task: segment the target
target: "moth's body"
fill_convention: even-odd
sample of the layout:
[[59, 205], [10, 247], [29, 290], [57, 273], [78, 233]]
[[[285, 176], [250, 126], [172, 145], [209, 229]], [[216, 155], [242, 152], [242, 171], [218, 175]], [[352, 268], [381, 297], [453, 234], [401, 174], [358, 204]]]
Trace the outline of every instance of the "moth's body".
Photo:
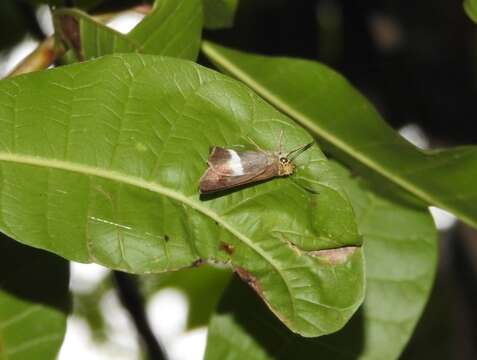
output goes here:
[[292, 174], [295, 167], [285, 154], [278, 152], [254, 151], [238, 151], [217, 147], [213, 147], [209, 155], [208, 162], [208, 168], [200, 180], [199, 190], [203, 194], [215, 192], [228, 189], [248, 183], [264, 180], [279, 176], [286, 176]]

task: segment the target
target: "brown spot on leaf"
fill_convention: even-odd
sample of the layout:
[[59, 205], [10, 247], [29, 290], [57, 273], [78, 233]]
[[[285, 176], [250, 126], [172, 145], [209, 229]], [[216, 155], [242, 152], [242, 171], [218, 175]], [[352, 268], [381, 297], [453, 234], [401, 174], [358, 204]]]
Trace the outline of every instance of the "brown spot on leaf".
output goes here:
[[292, 242], [287, 240], [286, 242], [289, 247], [294, 251], [297, 256], [300, 256], [302, 253], [300, 249], [299, 249], [297, 245]]
[[165, 243], [166, 242], [170, 241], [169, 240], [169, 237], [166, 233], [164, 236]]
[[344, 247], [333, 249], [328, 249], [316, 251], [312, 251], [308, 253], [308, 254], [321, 260], [331, 265], [337, 265], [345, 263], [348, 259], [359, 247], [353, 246]]
[[227, 243], [221, 242], [220, 243], [219, 248], [220, 250], [225, 252], [230, 255], [232, 255], [233, 254], [235, 250], [233, 245]]
[[197, 259], [190, 265], [193, 267], [198, 267], [204, 264], [205, 262], [205, 260], [200, 258], [198, 259]]
[[80, 33], [78, 20], [73, 17], [69, 15], [63, 15], [59, 17], [59, 23], [61, 31], [62, 36], [66, 42], [74, 51], [76, 56], [80, 61], [84, 60], [84, 57], [82, 53]]
[[255, 276], [253, 276], [250, 272], [245, 269], [241, 267], [235, 267], [234, 270], [240, 277], [243, 281], [244, 281], [250, 286], [262, 297], [263, 292], [259, 283]]

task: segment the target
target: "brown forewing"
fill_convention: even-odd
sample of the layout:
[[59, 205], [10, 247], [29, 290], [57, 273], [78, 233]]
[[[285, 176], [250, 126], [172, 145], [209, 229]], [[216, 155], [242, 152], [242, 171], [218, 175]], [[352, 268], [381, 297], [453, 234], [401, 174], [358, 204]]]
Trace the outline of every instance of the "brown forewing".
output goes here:
[[201, 178], [199, 188], [201, 193], [205, 194], [228, 189], [249, 183], [267, 179], [277, 176], [278, 172], [278, 165], [272, 155], [262, 152], [246, 151], [237, 153], [240, 158], [244, 173], [243, 175], [233, 176], [228, 164], [230, 155], [227, 149], [215, 147], [210, 153], [208, 161], [209, 167]]

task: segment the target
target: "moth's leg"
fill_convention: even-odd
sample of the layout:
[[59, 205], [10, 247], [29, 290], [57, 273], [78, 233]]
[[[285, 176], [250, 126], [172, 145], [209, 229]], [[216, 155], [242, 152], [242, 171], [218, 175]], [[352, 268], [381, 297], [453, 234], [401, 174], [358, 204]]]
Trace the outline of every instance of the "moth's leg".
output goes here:
[[283, 147], [282, 139], [283, 141], [283, 132], [284, 134], [283, 130], [280, 130], [279, 140], [278, 145], [278, 153], [281, 154], [283, 150], [282, 145]]
[[250, 142], [254, 144], [254, 145], [258, 150], [262, 152], [267, 152], [261, 148], [251, 137], [247, 136], [247, 138]]

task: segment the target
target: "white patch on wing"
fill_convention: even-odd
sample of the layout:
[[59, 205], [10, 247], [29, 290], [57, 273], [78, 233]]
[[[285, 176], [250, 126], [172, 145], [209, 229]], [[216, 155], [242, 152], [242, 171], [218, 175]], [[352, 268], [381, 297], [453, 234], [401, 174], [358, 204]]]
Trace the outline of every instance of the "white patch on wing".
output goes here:
[[230, 155], [230, 159], [229, 159], [227, 164], [230, 169], [233, 176], [237, 176], [244, 175], [244, 172], [241, 160], [236, 151], [228, 149], [227, 151], [228, 151]]

